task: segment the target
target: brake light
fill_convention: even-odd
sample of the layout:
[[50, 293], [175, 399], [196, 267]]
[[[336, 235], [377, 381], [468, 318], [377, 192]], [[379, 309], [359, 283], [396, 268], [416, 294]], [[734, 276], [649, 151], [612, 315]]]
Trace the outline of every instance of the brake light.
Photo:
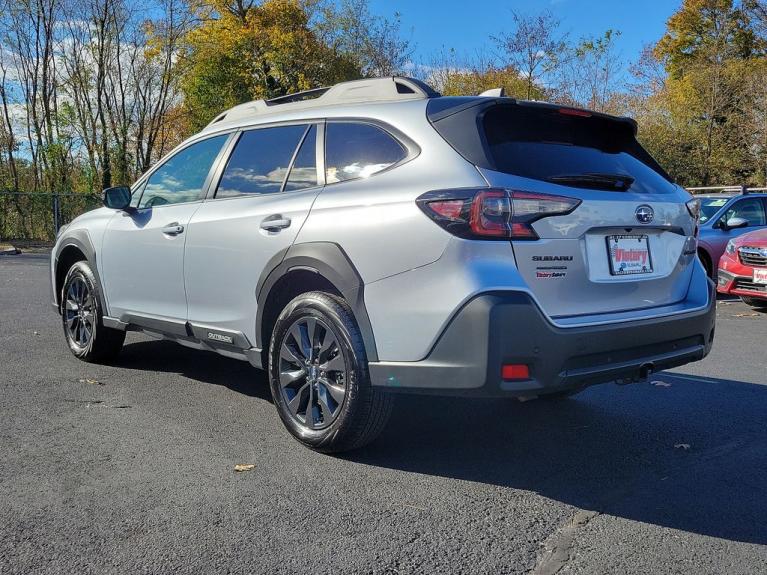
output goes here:
[[592, 113], [588, 111], [579, 109], [571, 108], [561, 108], [557, 111], [561, 114], [570, 116], [583, 117], [587, 118], [592, 117]]
[[417, 203], [423, 212], [439, 225], [456, 236], [471, 239], [496, 239], [537, 240], [538, 236], [532, 227], [533, 222], [546, 217], [569, 214], [577, 208], [582, 200], [561, 196], [495, 188], [440, 190], [426, 193], [417, 199]]

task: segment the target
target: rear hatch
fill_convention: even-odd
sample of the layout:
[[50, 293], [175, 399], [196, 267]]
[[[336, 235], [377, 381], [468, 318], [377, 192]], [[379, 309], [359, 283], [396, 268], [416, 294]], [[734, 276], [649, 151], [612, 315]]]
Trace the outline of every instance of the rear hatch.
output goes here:
[[[636, 125], [628, 119], [544, 104], [485, 98], [480, 100], [459, 100], [452, 108], [444, 102], [429, 107], [429, 117], [435, 127], [455, 149], [476, 165], [492, 189], [508, 195], [510, 256], [545, 313], [554, 318], [621, 312], [671, 305], [686, 298], [695, 259], [696, 216], [689, 194], [677, 186], [635, 139]], [[503, 213], [490, 205], [488, 218]]]

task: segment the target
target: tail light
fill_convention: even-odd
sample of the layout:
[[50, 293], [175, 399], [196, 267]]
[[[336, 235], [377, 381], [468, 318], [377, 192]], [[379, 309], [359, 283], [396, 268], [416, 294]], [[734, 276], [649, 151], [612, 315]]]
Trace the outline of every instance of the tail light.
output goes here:
[[535, 240], [539, 239], [532, 227], [532, 223], [546, 217], [569, 214], [577, 208], [581, 200], [562, 196], [493, 188], [467, 189], [460, 189], [432, 191], [422, 195], [416, 201], [423, 212], [439, 225], [454, 235], [469, 239]]
[[692, 236], [688, 238], [685, 246], [684, 253], [687, 255], [697, 253], [697, 248], [699, 233], [699, 223], [700, 219], [701, 203], [698, 198], [694, 198], [686, 202], [686, 206], [689, 213], [693, 220], [694, 227]]

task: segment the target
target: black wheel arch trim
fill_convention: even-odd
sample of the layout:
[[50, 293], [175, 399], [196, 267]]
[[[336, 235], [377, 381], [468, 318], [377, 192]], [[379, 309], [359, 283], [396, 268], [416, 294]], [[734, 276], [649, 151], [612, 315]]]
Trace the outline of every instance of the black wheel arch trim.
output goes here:
[[340, 245], [332, 242], [309, 242], [294, 244], [289, 248], [280, 251], [271, 258], [261, 275], [256, 288], [257, 307], [256, 328], [256, 347], [263, 349], [269, 343], [263, 341], [261, 337], [264, 306], [272, 289], [281, 278], [291, 271], [304, 270], [317, 273], [334, 286], [351, 308], [361, 332], [368, 359], [374, 362], [378, 359], [374, 336], [364, 301], [364, 284], [362, 278], [346, 253]]
[[[73, 247], [79, 250], [84, 256], [97, 282], [97, 293], [102, 311], [103, 315], [108, 315], [108, 309], [103, 287], [98, 268], [96, 255], [91, 238], [86, 229], [77, 229], [67, 233], [65, 238], [61, 240], [60, 244], [56, 251], [52, 256], [54, 259], [54, 271], [55, 269], [54, 282], [58, 275], [59, 257], [65, 252], [67, 248]], [[52, 284], [53, 298], [53, 302], [60, 314], [61, 300], [61, 294], [57, 292], [57, 286]], [[65, 274], [69, 270], [64, 270]]]

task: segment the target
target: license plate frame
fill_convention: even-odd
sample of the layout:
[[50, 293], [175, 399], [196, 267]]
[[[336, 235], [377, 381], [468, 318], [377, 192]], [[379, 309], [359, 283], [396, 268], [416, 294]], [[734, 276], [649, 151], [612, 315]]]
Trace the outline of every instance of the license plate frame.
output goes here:
[[753, 284], [763, 285], [767, 284], [767, 268], [758, 269], [760, 268], [754, 268], [753, 273]]
[[[611, 275], [620, 277], [652, 274], [654, 270], [648, 234], [614, 234], [606, 236], [607, 256]], [[616, 261], [616, 255], [629, 258], [624, 262]], [[622, 250], [629, 253], [622, 253], [618, 250]], [[646, 253], [646, 257], [642, 257], [642, 253]], [[637, 261], [630, 261], [635, 257]]]

